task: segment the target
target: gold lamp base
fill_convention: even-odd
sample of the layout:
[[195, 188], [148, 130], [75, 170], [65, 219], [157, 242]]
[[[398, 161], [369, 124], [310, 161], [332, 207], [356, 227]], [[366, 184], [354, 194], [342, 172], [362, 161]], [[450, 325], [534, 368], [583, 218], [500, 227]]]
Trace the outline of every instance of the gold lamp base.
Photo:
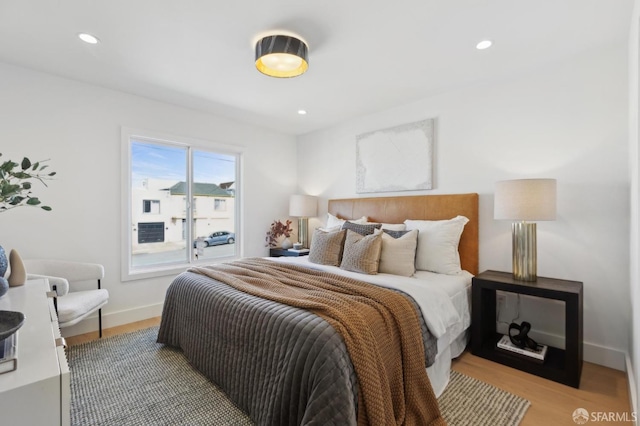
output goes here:
[[517, 222], [512, 224], [512, 257], [513, 255], [512, 263], [514, 279], [524, 281], [537, 281], [537, 261], [536, 222]]
[[299, 242], [302, 244], [303, 248], [309, 248], [308, 225], [308, 218], [304, 217], [298, 217], [298, 232]]

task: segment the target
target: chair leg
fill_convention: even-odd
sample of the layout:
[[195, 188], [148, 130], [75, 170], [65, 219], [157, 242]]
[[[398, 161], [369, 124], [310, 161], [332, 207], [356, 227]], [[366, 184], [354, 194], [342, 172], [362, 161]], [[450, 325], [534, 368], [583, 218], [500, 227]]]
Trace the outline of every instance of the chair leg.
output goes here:
[[[102, 322], [101, 313], [101, 309], [99, 309], [99, 338], [102, 338]], [[99, 278], [97, 281], [98, 289], [101, 289], [101, 281]]]

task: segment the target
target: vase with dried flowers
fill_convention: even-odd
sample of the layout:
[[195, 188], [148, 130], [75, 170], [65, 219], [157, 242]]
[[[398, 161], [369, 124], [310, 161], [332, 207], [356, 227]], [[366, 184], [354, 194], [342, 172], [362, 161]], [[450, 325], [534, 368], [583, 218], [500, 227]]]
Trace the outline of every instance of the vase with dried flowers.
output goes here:
[[266, 247], [277, 247], [278, 243], [278, 239], [283, 236], [285, 237], [280, 243], [281, 247], [285, 249], [291, 248], [293, 245], [289, 239], [293, 230], [290, 225], [292, 224], [292, 220], [286, 220], [285, 224], [280, 221], [275, 221], [271, 224], [270, 229], [266, 234]]

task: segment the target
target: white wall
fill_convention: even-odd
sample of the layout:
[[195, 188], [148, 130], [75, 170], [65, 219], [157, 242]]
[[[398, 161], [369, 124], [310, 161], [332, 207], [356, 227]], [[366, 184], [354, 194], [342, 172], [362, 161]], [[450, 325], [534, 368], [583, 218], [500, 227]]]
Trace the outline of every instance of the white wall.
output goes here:
[[[0, 244], [8, 251], [13, 247], [25, 258], [43, 257], [103, 263], [107, 272], [103, 285], [110, 291], [110, 301], [103, 311], [106, 327], [158, 315], [171, 276], [124, 283], [120, 282], [121, 126], [245, 147], [243, 161], [243, 203], [244, 208], [242, 246], [244, 256], [265, 256], [264, 235], [273, 219], [288, 217], [288, 197], [295, 191], [296, 172], [294, 167], [287, 167], [295, 162], [296, 138], [208, 114], [0, 63], [0, 161], [11, 159], [19, 162], [24, 155], [34, 160], [50, 159], [50, 169], [59, 173], [48, 189], [35, 186], [35, 193], [54, 210], [48, 213], [37, 209], [24, 207], [0, 214]], [[88, 321], [66, 330], [67, 335], [97, 328], [97, 321]]]
[[629, 334], [630, 345], [629, 349], [628, 368], [629, 385], [633, 412], [638, 412], [638, 405], [637, 398], [640, 391], [640, 340], [638, 334], [640, 330], [640, 309], [633, 309], [633, 307], [640, 307], [640, 262], [638, 258], [640, 254], [640, 161], [639, 138], [640, 114], [639, 108], [640, 90], [640, 0], [635, 0], [629, 37], [628, 63], [629, 75], [629, 145], [631, 218], [630, 229], [630, 300], [629, 304], [632, 312], [632, 319]]
[[[301, 191], [320, 196], [319, 213], [325, 215], [327, 198], [355, 197], [355, 138], [358, 134], [437, 116], [437, 137], [435, 159], [435, 189], [424, 194], [474, 192], [480, 193], [480, 269], [511, 270], [511, 232], [509, 222], [493, 220], [493, 187], [497, 180], [525, 177], [549, 177], [558, 179], [558, 220], [538, 223], [538, 275], [584, 281], [584, 323], [585, 359], [624, 370], [624, 354], [628, 349], [630, 310], [629, 303], [629, 197], [627, 123], [627, 70], [625, 46], [613, 46], [607, 49], [596, 50], [524, 73], [514, 78], [502, 79], [421, 100], [411, 104], [355, 119], [338, 126], [298, 137], [298, 184]], [[563, 335], [563, 305], [551, 302], [533, 303], [525, 301], [521, 319], [527, 319], [540, 331], [553, 335]], [[410, 192], [378, 195], [416, 195]]]

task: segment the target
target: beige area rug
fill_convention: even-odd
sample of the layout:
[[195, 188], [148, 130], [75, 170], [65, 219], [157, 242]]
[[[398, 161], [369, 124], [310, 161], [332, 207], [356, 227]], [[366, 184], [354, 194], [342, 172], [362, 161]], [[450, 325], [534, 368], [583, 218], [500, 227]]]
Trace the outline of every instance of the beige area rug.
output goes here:
[[[221, 390], [191, 366], [180, 350], [155, 343], [158, 327], [151, 328], [70, 347], [67, 351], [71, 373], [71, 422], [72, 426], [97, 425], [132, 426], [165, 425], [199, 425], [232, 426], [252, 425], [251, 420], [229, 400]], [[457, 372], [453, 371], [450, 384], [438, 400], [444, 417], [450, 426], [503, 426], [518, 425], [531, 403], [524, 399]]]
[[478, 425], [519, 425], [530, 405], [529, 401], [520, 397], [476, 379], [470, 377], [456, 371], [452, 371], [449, 385], [438, 400], [442, 413], [448, 424], [453, 426]]

